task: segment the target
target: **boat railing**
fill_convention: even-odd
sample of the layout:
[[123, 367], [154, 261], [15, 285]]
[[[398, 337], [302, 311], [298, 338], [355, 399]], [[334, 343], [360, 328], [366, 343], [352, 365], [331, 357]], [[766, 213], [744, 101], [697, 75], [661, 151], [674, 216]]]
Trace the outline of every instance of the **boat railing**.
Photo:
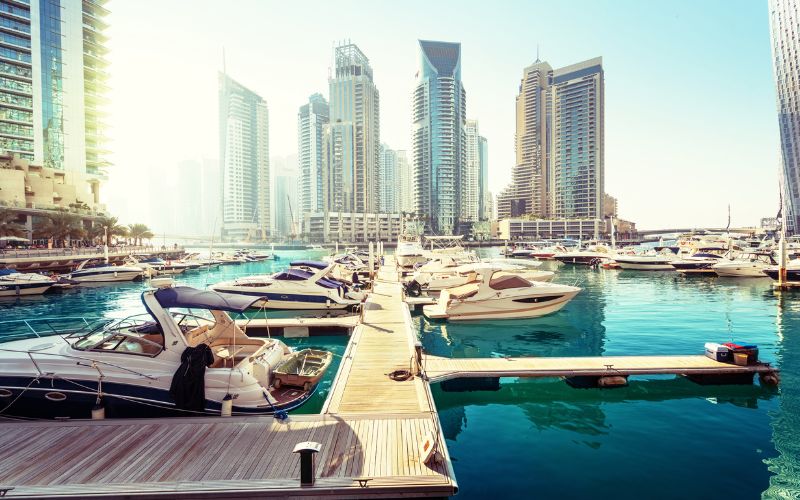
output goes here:
[[93, 367], [98, 371], [98, 375], [102, 378], [104, 376], [98, 365], [115, 368], [127, 372], [152, 380], [156, 380], [159, 378], [121, 365], [85, 356], [57, 353], [39, 352], [27, 350], [2, 348], [0, 343], [0, 352], [5, 352], [22, 353], [27, 354], [40, 377], [56, 378], [57, 374], [50, 372], [43, 372], [33, 356], [39, 356], [55, 358], [63, 358], [77, 360], [78, 365]]
[[[32, 319], [12, 320], [0, 322], [0, 342], [36, 337], [40, 338], [54, 336], [67, 336], [84, 335], [92, 332], [114, 320], [99, 318], [75, 317], [50, 317]], [[14, 332], [16, 328], [24, 327], [28, 331]], [[4, 333], [10, 330], [12, 333]]]

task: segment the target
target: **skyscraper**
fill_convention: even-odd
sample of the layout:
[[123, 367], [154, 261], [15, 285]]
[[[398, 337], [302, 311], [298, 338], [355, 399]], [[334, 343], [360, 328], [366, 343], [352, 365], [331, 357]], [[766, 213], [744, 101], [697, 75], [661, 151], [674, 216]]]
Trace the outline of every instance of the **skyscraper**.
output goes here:
[[289, 172], [286, 172], [275, 176], [275, 235], [280, 238], [288, 239], [292, 239], [298, 236], [296, 222], [297, 215], [293, 211], [297, 204], [297, 177]]
[[329, 80], [330, 100], [330, 122], [324, 129], [323, 137], [325, 170], [327, 174], [328, 210], [338, 212], [361, 213], [375, 212], [378, 208], [379, 187], [378, 175], [380, 135], [379, 120], [379, 93], [373, 81], [373, 72], [368, 59], [356, 45], [348, 43], [335, 47], [334, 52], [334, 73]]
[[516, 131], [515, 138], [516, 162], [512, 170], [512, 183], [497, 196], [497, 212], [500, 219], [529, 215], [541, 218], [600, 218], [602, 214], [602, 200], [604, 185], [604, 88], [602, 58], [597, 58], [554, 70], [547, 62], [538, 61], [524, 69], [516, 104]]
[[109, 12], [104, 8], [105, 0], [86, 0], [78, 3], [61, 0], [10, 1], [0, 0], [0, 135], [0, 153], [12, 153], [50, 168], [102, 176], [110, 162], [106, 159], [104, 109], [108, 62], [105, 31], [108, 26], [105, 19]]
[[412, 174], [412, 169], [405, 150], [396, 150], [397, 193], [397, 211], [400, 212], [410, 213], [414, 212], [414, 190]]
[[254, 239], [264, 239], [270, 234], [270, 207], [268, 110], [266, 102], [258, 95], [223, 73], [219, 74], [219, 114], [220, 160], [222, 175], [222, 236], [233, 240]]
[[479, 220], [487, 220], [491, 218], [492, 206], [492, 197], [488, 187], [488, 140], [484, 137], [479, 135], [480, 176], [479, 183]]
[[794, 234], [800, 226], [800, 65], [798, 65], [798, 54], [800, 54], [800, 41], [798, 37], [800, 33], [800, 12], [798, 0], [769, 0], [772, 49], [777, 96], [778, 117], [781, 141], [783, 198], [786, 211], [787, 230]]
[[553, 130], [550, 181], [552, 216], [559, 218], [602, 218], [604, 187], [604, 75], [602, 67], [602, 58], [598, 57], [554, 71], [551, 88], [552, 122]]
[[416, 74], [416, 85], [412, 95], [412, 156], [415, 210], [419, 216], [428, 219], [431, 232], [449, 234], [456, 232], [461, 212], [462, 180], [464, 176], [466, 140], [464, 129], [466, 117], [466, 94], [461, 81], [460, 60], [460, 43], [419, 40], [419, 68]]
[[380, 145], [378, 186], [380, 190], [378, 210], [383, 213], [395, 213], [399, 211], [397, 205], [398, 199], [397, 192], [398, 190], [397, 183], [399, 179], [397, 171], [397, 153], [385, 144]]
[[480, 208], [480, 188], [481, 166], [480, 141], [479, 126], [478, 121], [467, 119], [465, 126], [465, 131], [466, 143], [463, 174], [461, 185], [461, 221], [468, 222], [475, 222], [479, 220]]
[[309, 102], [300, 107], [298, 114], [298, 152], [299, 172], [298, 207], [294, 207], [299, 213], [294, 215], [303, 221], [306, 214], [325, 210], [326, 204], [325, 190], [324, 186], [327, 179], [323, 166], [323, 129], [329, 122], [329, 104], [321, 94], [317, 93], [310, 96]]

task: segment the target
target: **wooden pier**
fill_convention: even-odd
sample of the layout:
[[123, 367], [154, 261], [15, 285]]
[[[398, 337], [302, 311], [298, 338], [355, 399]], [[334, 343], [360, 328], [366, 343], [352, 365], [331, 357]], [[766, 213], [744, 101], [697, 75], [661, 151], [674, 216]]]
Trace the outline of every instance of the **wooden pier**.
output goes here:
[[[540, 377], [559, 377], [564, 378], [587, 377], [625, 377], [639, 375], [673, 374], [687, 376], [701, 381], [705, 378], [722, 381], [728, 376], [732, 380], [742, 380], [741, 376], [752, 376], [758, 373], [767, 384], [777, 383], [778, 371], [769, 364], [761, 363], [742, 366], [716, 361], [702, 355], [670, 356], [624, 356], [559, 358], [555, 357], [538, 358], [532, 357], [510, 358], [465, 358], [455, 359], [427, 355], [423, 357], [423, 370], [431, 383], [461, 378]], [[768, 378], [771, 374], [775, 379]]]

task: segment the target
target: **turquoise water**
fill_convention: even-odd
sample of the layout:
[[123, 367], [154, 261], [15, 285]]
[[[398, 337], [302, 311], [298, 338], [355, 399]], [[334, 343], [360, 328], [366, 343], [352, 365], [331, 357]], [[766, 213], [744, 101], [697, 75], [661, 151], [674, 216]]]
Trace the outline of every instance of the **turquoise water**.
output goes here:
[[[713, 497], [744, 498], [800, 498], [800, 292], [773, 293], [768, 279], [742, 280], [681, 276], [676, 273], [597, 270], [559, 266], [557, 282], [578, 284], [585, 289], [561, 312], [541, 319], [471, 323], [431, 323], [419, 316], [413, 317], [425, 347], [431, 353], [456, 357], [518, 356], [576, 356], [638, 354], [700, 354], [706, 341], [733, 341], [758, 343], [762, 359], [776, 363], [782, 369], [780, 390], [751, 386], [700, 386], [686, 380], [660, 376], [632, 378], [628, 388], [608, 390], [574, 389], [557, 380], [502, 379], [499, 391], [448, 393], [435, 386], [433, 390], [460, 488], [459, 498], [484, 498], [491, 495], [507, 498], [565, 498], [590, 497], [639, 498]], [[79, 290], [20, 301], [0, 301], [0, 320], [85, 315], [122, 317], [143, 312], [139, 298], [143, 283]], [[312, 255], [280, 251], [281, 261], [223, 267], [208, 274], [195, 273], [178, 276], [179, 283], [201, 286], [244, 274], [263, 273], [286, 266], [289, 259]], [[287, 340], [287, 344], [322, 347], [341, 355], [347, 343], [343, 336]], [[316, 395], [299, 412], [318, 412], [326, 396], [340, 359], [338, 355]]]

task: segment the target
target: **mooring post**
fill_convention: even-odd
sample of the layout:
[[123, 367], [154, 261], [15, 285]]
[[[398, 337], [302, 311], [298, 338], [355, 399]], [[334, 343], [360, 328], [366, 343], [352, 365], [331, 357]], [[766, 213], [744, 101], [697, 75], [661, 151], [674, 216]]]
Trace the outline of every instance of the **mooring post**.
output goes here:
[[299, 443], [294, 448], [293, 453], [299, 453], [300, 457], [300, 480], [301, 486], [311, 486], [314, 484], [315, 456], [321, 449], [321, 443], [308, 441]]
[[420, 375], [422, 371], [422, 359], [423, 347], [421, 341], [416, 341], [415, 346], [415, 366], [414, 375]]

